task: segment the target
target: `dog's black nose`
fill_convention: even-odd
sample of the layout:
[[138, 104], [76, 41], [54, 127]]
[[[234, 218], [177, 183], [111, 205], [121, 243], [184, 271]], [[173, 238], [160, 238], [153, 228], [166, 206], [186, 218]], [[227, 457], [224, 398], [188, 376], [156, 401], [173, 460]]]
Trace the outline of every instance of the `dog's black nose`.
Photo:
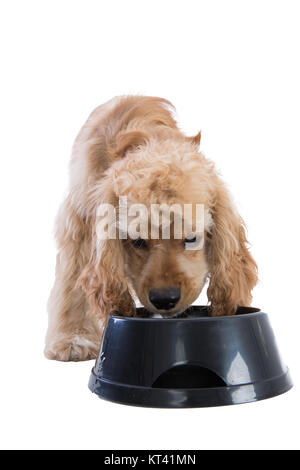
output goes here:
[[152, 304], [158, 309], [162, 310], [168, 310], [172, 309], [176, 305], [180, 298], [181, 294], [180, 289], [175, 287], [171, 287], [169, 288], [154, 288], [150, 290], [149, 295], [149, 299]]

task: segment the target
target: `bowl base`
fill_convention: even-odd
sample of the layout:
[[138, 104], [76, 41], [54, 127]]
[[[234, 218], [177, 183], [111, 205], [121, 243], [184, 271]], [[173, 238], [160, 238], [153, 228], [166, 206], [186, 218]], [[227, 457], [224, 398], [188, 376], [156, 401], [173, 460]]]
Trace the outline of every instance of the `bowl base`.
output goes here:
[[292, 381], [288, 370], [284, 374], [270, 379], [258, 382], [240, 385], [200, 388], [188, 388], [184, 389], [174, 388], [158, 388], [135, 386], [117, 383], [98, 377], [92, 372], [89, 383], [89, 389], [103, 399], [121, 404], [146, 407], [175, 408], [210, 407], [247, 403], [274, 397], [284, 393], [292, 388]]

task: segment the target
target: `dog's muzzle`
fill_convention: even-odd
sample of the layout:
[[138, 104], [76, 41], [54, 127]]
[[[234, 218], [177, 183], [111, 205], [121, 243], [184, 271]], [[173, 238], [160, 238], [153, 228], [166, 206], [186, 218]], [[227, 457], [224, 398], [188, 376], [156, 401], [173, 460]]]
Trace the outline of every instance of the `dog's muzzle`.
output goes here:
[[154, 288], [150, 290], [149, 295], [149, 299], [156, 309], [161, 310], [169, 310], [175, 307], [179, 300], [181, 296], [181, 292], [179, 288], [175, 287], [171, 287], [167, 288]]

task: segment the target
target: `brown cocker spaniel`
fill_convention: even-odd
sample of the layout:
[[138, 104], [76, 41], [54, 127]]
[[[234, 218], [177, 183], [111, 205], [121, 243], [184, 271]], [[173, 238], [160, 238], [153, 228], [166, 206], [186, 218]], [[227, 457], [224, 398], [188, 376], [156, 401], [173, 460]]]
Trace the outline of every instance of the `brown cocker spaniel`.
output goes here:
[[[48, 358], [65, 361], [92, 359], [98, 354], [102, 329], [108, 316], [116, 311], [128, 316], [135, 315], [135, 297], [150, 311], [172, 317], [184, 311], [199, 295], [207, 279], [209, 283], [207, 294], [212, 315], [234, 315], [238, 306], [250, 306], [251, 292], [257, 281], [257, 267], [248, 250], [243, 220], [236, 211], [227, 189], [215, 170], [214, 165], [199, 152], [200, 136], [186, 137], [179, 129], [174, 119], [172, 105], [164, 99], [140, 96], [126, 96], [115, 98], [94, 110], [81, 130], [74, 144], [70, 168], [70, 184], [69, 193], [58, 214], [56, 228], [58, 250], [55, 283], [49, 301], [49, 321], [45, 353]], [[117, 208], [121, 197], [127, 196], [128, 206], [141, 203], [145, 206], [165, 204], [171, 205], [200, 204], [205, 207], [205, 216], [202, 249], [187, 249], [198, 238], [184, 232], [181, 239], [175, 237], [139, 238], [119, 237], [102, 239], [97, 236], [97, 211], [100, 204], [108, 203]]]

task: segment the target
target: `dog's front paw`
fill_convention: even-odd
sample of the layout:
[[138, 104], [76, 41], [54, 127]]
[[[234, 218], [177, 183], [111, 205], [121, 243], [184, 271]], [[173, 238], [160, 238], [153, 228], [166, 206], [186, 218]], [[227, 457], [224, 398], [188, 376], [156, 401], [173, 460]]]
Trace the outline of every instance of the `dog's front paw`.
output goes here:
[[64, 362], [71, 361], [76, 361], [74, 362], [96, 359], [100, 348], [100, 343], [92, 341], [83, 336], [75, 335], [71, 336], [61, 337], [47, 344], [44, 352], [46, 357], [51, 360], [64, 361]]

